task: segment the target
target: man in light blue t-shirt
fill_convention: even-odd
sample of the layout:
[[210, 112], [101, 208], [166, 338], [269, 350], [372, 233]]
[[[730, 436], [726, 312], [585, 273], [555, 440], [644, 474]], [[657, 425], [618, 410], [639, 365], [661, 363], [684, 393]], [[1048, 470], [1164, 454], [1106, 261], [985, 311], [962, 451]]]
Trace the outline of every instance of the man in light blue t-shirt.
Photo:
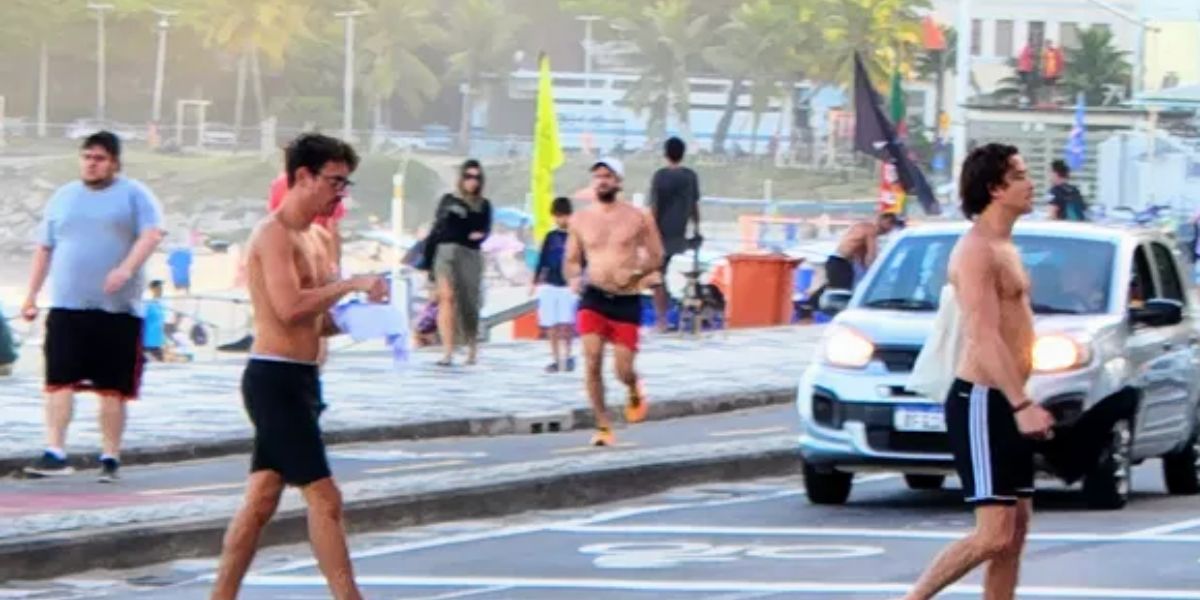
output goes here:
[[85, 389], [100, 395], [100, 425], [102, 434], [101, 481], [116, 481], [120, 446], [126, 418], [125, 402], [137, 398], [143, 364], [141, 300], [144, 286], [143, 265], [163, 239], [162, 216], [158, 202], [144, 184], [120, 176], [120, 142], [114, 134], [102, 131], [86, 138], [81, 148], [81, 180], [65, 185], [51, 197], [38, 230], [28, 295], [21, 311], [25, 319], [32, 321], [38, 315], [37, 298], [48, 276], [51, 281], [51, 299], [44, 342], [47, 438], [47, 448], [41, 457], [24, 471], [33, 476], [65, 475], [73, 471], [65, 457], [65, 437], [73, 413], [74, 393]]

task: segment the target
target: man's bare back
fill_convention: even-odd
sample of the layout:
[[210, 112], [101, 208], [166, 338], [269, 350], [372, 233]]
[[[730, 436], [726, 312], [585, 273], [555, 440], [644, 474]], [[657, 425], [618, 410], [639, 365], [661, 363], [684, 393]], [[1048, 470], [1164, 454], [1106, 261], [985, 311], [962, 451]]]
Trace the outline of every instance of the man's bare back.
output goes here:
[[845, 232], [839, 242], [836, 254], [852, 262], [869, 266], [868, 258], [873, 258], [872, 246], [875, 246], [878, 235], [874, 224], [867, 222], [861, 222], [853, 225]]
[[597, 203], [581, 211], [572, 217], [570, 228], [578, 248], [568, 248], [568, 253], [580, 250], [587, 265], [587, 276], [589, 285], [614, 294], [635, 294], [641, 291], [643, 279], [654, 274], [664, 258], [662, 245], [655, 227], [647, 213], [626, 202], [616, 201], [610, 204]]
[[[1033, 316], [1029, 301], [1030, 280], [1022, 264], [1018, 250], [1010, 239], [991, 239], [973, 228], [959, 242], [950, 260], [949, 276], [959, 296], [965, 320], [990, 319], [995, 318], [1002, 324], [1000, 337], [1008, 353], [1016, 377], [1022, 384], [1028, 380], [1032, 366], [1032, 349], [1034, 341]], [[982, 351], [981, 344], [991, 344], [990, 340], [977, 340], [970, 332], [986, 330], [967, 323], [962, 328], [966, 334], [958, 373], [962, 379], [1003, 390], [1006, 382], [996, 380], [982, 363], [990, 359], [990, 352]], [[989, 294], [994, 301], [988, 301]]]

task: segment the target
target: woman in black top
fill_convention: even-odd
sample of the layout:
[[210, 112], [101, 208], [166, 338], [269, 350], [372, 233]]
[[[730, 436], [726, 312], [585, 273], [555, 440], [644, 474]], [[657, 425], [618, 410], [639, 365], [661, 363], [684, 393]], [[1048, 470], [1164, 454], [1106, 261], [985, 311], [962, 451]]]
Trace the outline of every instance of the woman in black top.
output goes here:
[[436, 215], [436, 246], [432, 270], [438, 291], [438, 328], [444, 349], [443, 358], [437, 363], [441, 366], [451, 366], [456, 341], [465, 342], [469, 348], [467, 364], [476, 364], [484, 263], [479, 247], [491, 232], [492, 209], [489, 201], [483, 197], [484, 177], [480, 163], [474, 159], [465, 161], [461, 167], [457, 194], [447, 194], [440, 200]]

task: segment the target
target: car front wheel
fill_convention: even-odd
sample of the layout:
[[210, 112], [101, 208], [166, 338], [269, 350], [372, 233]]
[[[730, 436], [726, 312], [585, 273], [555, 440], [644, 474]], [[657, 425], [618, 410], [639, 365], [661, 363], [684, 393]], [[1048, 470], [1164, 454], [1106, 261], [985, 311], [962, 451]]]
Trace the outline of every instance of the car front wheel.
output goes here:
[[1194, 495], [1200, 492], [1200, 423], [1197, 423], [1189, 442], [1182, 450], [1163, 456], [1163, 471], [1167, 489], [1170, 494], [1179, 495]]
[[846, 503], [852, 487], [853, 474], [839, 471], [831, 468], [822, 470], [805, 464], [803, 471], [804, 482], [807, 496], [812, 504], [825, 505], [840, 505]]
[[906, 474], [904, 477], [907, 485], [912, 490], [939, 490], [943, 487], [946, 477], [941, 475]]
[[1099, 462], [1089, 475], [1084, 479], [1083, 492], [1088, 507], [1094, 510], [1114, 510], [1123, 508], [1127, 504], [1130, 492], [1132, 471], [1132, 431], [1128, 420], [1122, 420], [1117, 422], [1112, 431], [1112, 441], [1102, 454]]

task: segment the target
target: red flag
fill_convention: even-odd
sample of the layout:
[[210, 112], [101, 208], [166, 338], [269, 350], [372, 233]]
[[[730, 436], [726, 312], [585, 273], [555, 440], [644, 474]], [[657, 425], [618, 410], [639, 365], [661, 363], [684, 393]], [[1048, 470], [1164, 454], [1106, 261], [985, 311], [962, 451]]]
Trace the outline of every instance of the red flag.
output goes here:
[[944, 33], [932, 16], [925, 16], [922, 22], [924, 49], [934, 51], [943, 51], [947, 48]]

